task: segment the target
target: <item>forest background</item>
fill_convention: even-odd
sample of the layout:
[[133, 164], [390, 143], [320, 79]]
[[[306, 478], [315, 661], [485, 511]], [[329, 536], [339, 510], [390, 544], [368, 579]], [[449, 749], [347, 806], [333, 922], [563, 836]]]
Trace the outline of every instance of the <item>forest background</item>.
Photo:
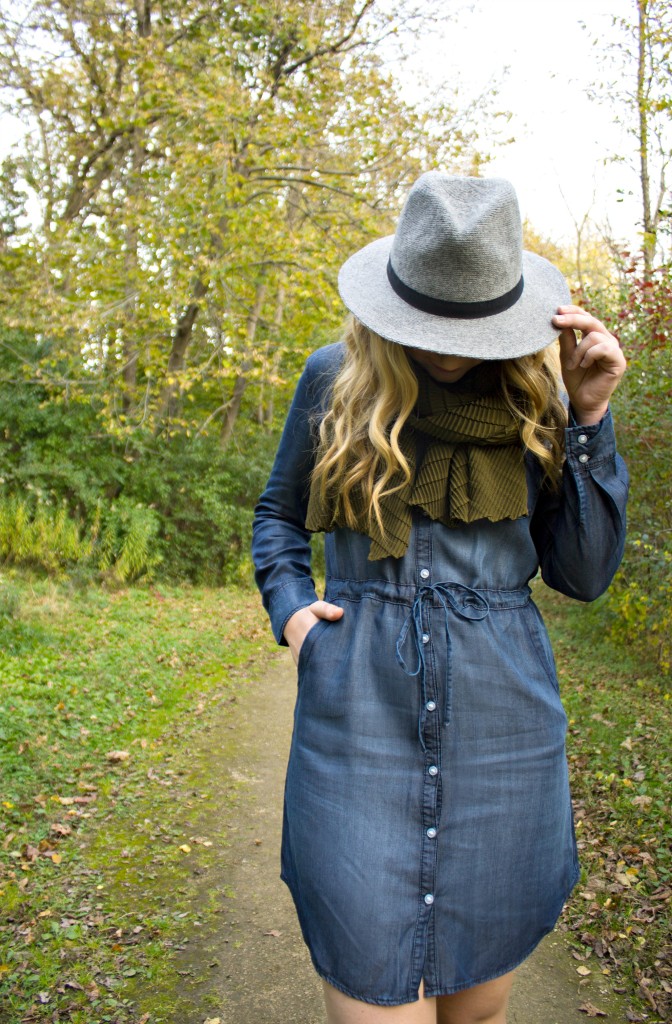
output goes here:
[[[29, 570], [68, 578], [73, 586], [114, 585], [149, 579], [216, 585], [251, 580], [249, 549], [253, 505], [264, 484], [294, 385], [307, 353], [337, 337], [344, 316], [336, 288], [337, 269], [349, 252], [392, 229], [403, 195], [420, 172], [438, 166], [460, 173], [485, 174], [493, 140], [506, 124], [495, 89], [468, 103], [454, 90], [412, 103], [403, 98], [394, 70], [445, 6], [418, 0], [389, 4], [376, 0], [297, 0], [206, 3], [201, 0], [18, 0], [0, 5], [0, 94], [4, 110], [22, 122], [26, 130], [2, 164], [0, 206], [0, 539], [2, 610], [12, 612], [12, 572]], [[605, 629], [653, 662], [663, 677], [672, 672], [672, 476], [670, 386], [672, 375], [672, 208], [666, 177], [672, 138], [672, 13], [668, 0], [632, 0], [631, 18], [621, 19], [596, 71], [615, 118], [627, 128], [631, 151], [612, 155], [623, 162], [623, 185], [640, 196], [639, 243], [628, 251], [584, 217], [577, 217], [575, 243], [561, 248], [526, 223], [526, 244], [563, 267], [578, 303], [597, 310], [626, 350], [630, 369], [614, 401], [620, 445], [634, 478], [629, 537], [623, 568], [599, 610]]]

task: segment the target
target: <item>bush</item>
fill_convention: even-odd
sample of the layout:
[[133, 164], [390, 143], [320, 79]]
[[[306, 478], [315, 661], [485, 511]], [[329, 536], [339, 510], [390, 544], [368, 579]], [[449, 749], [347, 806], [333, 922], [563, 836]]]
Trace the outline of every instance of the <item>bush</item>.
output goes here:
[[123, 582], [149, 575], [214, 584], [251, 579], [249, 552], [254, 504], [264, 485], [278, 439], [241, 414], [235, 444], [222, 451], [217, 436], [189, 437], [181, 433], [158, 438], [137, 428], [130, 439], [113, 436], [106, 427], [101, 403], [92, 398], [71, 400], [50, 392], [40, 383], [23, 376], [37, 352], [34, 341], [14, 331], [5, 347], [0, 344], [0, 379], [6, 378], [0, 396], [4, 429], [0, 437], [0, 556], [8, 564], [31, 566], [53, 574], [74, 573], [82, 580], [101, 571], [112, 579]]
[[629, 368], [613, 399], [620, 449], [627, 462], [631, 477], [628, 538], [622, 566], [609, 593], [607, 605], [613, 616], [612, 630], [647, 656], [653, 655], [664, 675], [672, 672], [672, 449], [669, 443], [672, 428], [672, 266], [661, 266], [648, 281], [643, 277], [639, 260], [624, 265], [619, 300], [610, 327], [618, 336], [629, 362]]

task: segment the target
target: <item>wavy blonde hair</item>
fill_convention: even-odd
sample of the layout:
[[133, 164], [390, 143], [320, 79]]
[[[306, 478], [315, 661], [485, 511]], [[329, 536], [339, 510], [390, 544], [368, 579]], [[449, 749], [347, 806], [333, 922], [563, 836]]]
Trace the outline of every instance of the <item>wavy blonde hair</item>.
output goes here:
[[[346, 357], [333, 385], [330, 408], [320, 425], [318, 460], [313, 470], [312, 481], [319, 489], [322, 500], [334, 499], [348, 526], [358, 525], [351, 498], [356, 490], [364, 497], [369, 513], [383, 530], [381, 500], [410, 482], [411, 470], [399, 444], [400, 431], [417, 404], [418, 384], [404, 346], [387, 341], [352, 317], [347, 324], [345, 335]], [[564, 454], [564, 429], [568, 416], [559, 394], [560, 370], [556, 344], [535, 354], [501, 362], [501, 390], [506, 403], [518, 421], [522, 445], [539, 459], [548, 485], [557, 490]], [[403, 473], [401, 482], [393, 483], [399, 472]]]

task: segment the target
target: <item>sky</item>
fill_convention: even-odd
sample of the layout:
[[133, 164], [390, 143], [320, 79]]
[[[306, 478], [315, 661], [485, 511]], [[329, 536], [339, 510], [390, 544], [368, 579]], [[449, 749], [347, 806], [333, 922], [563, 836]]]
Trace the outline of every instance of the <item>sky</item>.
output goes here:
[[[516, 138], [513, 144], [492, 149], [492, 159], [482, 173], [508, 178], [516, 188], [523, 214], [541, 234], [558, 243], [571, 243], [575, 237], [574, 221], [580, 222], [587, 212], [600, 228], [608, 224], [611, 237], [632, 244], [637, 238], [638, 200], [636, 171], [608, 159], [615, 154], [625, 156], [634, 144], [613, 122], [613, 108], [589, 99], [587, 89], [605, 75], [598, 58], [605, 50], [604, 39], [612, 37], [611, 15], [633, 18], [635, 0], [473, 0], [473, 9], [462, 8], [457, 18], [422, 40], [418, 54], [406, 62], [401, 72], [404, 93], [411, 99], [423, 74], [434, 92], [445, 82], [461, 81], [464, 98], [481, 93], [494, 78], [500, 83], [497, 107], [513, 113], [505, 134]], [[633, 193], [621, 198], [619, 188]]]

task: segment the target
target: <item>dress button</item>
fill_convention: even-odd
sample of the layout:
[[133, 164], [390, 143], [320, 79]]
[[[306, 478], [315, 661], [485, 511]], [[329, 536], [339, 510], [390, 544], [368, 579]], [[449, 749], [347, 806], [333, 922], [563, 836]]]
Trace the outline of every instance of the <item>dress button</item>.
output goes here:
[[424, 568], [420, 571], [420, 577], [424, 580], [428, 579], [430, 575], [430, 571], [428, 569]]
[[437, 833], [437, 829], [435, 827], [431, 827], [426, 830], [426, 834], [428, 838], [432, 839], [436, 837]]
[[429, 906], [433, 904], [434, 900], [434, 895], [430, 893], [429, 893], [424, 896], [424, 900], [425, 904]]
[[579, 457], [579, 462], [583, 464], [584, 464], [588, 462], [590, 457], [587, 453], [582, 453]]
[[586, 444], [588, 440], [588, 436], [584, 433], [578, 435], [578, 442], [581, 444]]
[[431, 636], [427, 633], [423, 633], [421, 639], [422, 639], [422, 643], [425, 644], [429, 643], [430, 637]]
[[436, 765], [432, 765], [427, 768], [429, 776], [434, 777], [438, 775], [439, 771], [438, 767]]
[[437, 706], [436, 704], [437, 703], [432, 700], [428, 701], [425, 706], [427, 711], [431, 712], [435, 711]]

